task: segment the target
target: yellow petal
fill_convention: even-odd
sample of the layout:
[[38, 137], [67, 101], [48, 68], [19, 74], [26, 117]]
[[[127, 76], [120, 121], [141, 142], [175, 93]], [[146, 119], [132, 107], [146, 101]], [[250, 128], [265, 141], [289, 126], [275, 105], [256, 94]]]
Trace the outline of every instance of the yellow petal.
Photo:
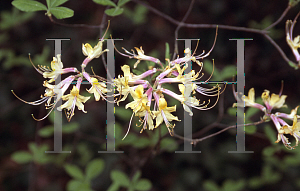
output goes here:
[[135, 93], [138, 98], [142, 98], [144, 90], [144, 89], [143, 85], [137, 85], [139, 86], [135, 89]]
[[167, 108], [167, 103], [165, 99], [164, 98], [160, 98], [159, 101], [159, 109], [162, 110], [166, 108]]
[[286, 95], [282, 95], [280, 96], [276, 94], [272, 94], [270, 100], [269, 104], [275, 108], [280, 108], [284, 105], [286, 97], [287, 97]]
[[124, 78], [126, 76], [130, 76], [131, 75], [130, 72], [130, 67], [127, 65], [123, 65], [121, 68], [121, 69], [124, 73]]
[[82, 49], [83, 53], [85, 56], [89, 56], [90, 57], [92, 55], [93, 51], [93, 49], [89, 43], [84, 44], [86, 45], [82, 45]]
[[161, 112], [161, 110], [156, 117], [156, 124], [155, 128], [156, 128], [163, 122], [163, 118]]

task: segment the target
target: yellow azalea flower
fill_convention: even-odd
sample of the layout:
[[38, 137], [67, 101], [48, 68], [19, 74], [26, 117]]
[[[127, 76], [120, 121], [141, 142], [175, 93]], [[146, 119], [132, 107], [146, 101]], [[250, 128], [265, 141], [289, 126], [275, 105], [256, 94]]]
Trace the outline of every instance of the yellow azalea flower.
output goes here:
[[147, 56], [145, 55], [143, 50], [142, 47], [142, 45], [140, 48], [134, 47], [136, 50], [138, 54], [138, 55], [134, 57], [137, 59], [138, 59], [136, 63], [134, 64], [134, 68], [138, 67], [137, 66], [140, 62], [140, 60], [147, 60], [152, 61], [153, 59], [155, 63], [156, 61], [153, 57]]
[[[175, 64], [176, 70], [177, 68], [178, 74], [177, 79], [181, 82], [183, 83], [195, 81], [198, 78], [199, 74], [198, 72], [196, 75], [194, 70], [192, 70], [187, 74], [185, 74], [183, 75], [184, 70], [188, 67], [188, 64], [187, 64], [181, 69], [179, 64]], [[193, 84], [193, 89], [197, 88], [196, 87], [196, 84]], [[195, 93], [194, 91], [193, 93]]]
[[300, 35], [296, 36], [298, 37], [293, 38], [293, 30], [296, 23], [297, 17], [298, 19], [299, 13], [294, 20], [295, 21], [289, 20], [287, 20], [286, 25], [286, 40], [288, 44], [292, 50], [294, 55], [295, 56], [297, 61], [300, 61], [300, 55], [298, 51], [298, 48], [300, 48]]
[[[297, 121], [297, 116], [294, 116], [293, 124], [292, 126], [286, 125], [282, 126], [278, 131], [278, 137], [275, 143], [282, 141], [286, 148], [290, 149], [294, 149], [297, 145], [298, 147], [300, 136], [300, 122]], [[289, 139], [285, 137], [284, 134], [289, 134], [293, 136], [295, 138], [296, 142], [294, 146], [290, 146], [291, 143], [287, 140]]]
[[154, 116], [155, 114], [156, 120], [156, 124], [155, 128], [156, 128], [164, 121], [171, 135], [172, 135], [172, 130], [169, 128], [174, 128], [175, 125], [170, 124], [170, 121], [177, 120], [175, 121], [180, 121], [177, 116], [172, 115], [171, 112], [175, 112], [176, 110], [176, 105], [171, 107], [167, 107], [167, 103], [165, 99], [163, 98], [159, 98], [159, 111], [153, 111]]
[[296, 115], [294, 117], [292, 129], [292, 134], [296, 140], [296, 145], [294, 146], [298, 146], [299, 141], [300, 137], [300, 121], [299, 123]]
[[278, 140], [275, 142], [278, 143], [280, 141], [283, 134], [288, 134], [293, 135], [294, 139], [295, 137], [296, 142], [295, 146], [291, 147], [292, 146], [286, 145], [289, 147], [286, 147], [292, 149], [297, 146], [298, 146], [300, 137], [300, 122], [298, 122], [298, 116], [296, 115], [298, 107], [298, 105], [296, 108], [291, 111], [291, 115], [293, 115], [293, 125], [291, 126], [287, 125], [287, 124], [282, 127], [278, 132]]
[[190, 97], [191, 92], [194, 91], [195, 86], [194, 88], [193, 84], [188, 84], [182, 85], [184, 84], [179, 84], [178, 86], [180, 91], [182, 95], [181, 96], [181, 102], [183, 105], [184, 110], [189, 113], [190, 116], [193, 116], [193, 114], [189, 106], [192, 107], [199, 106], [199, 100], [198, 100], [194, 97]]
[[62, 96], [62, 100], [66, 101], [64, 104], [59, 107], [58, 106], [58, 110], [67, 109], [69, 113], [67, 117], [69, 122], [74, 114], [75, 105], [76, 107], [77, 105], [78, 110], [82, 110], [85, 114], [87, 112], [84, 110], [84, 106], [83, 103], [84, 103], [91, 97], [87, 97], [80, 95], [79, 94], [79, 89], [75, 86], [73, 86], [73, 88], [68, 95], [64, 95]]
[[117, 86], [117, 89], [120, 94], [123, 95], [123, 98], [117, 102], [117, 105], [120, 101], [124, 101], [127, 97], [130, 91], [129, 82], [133, 81], [132, 80], [133, 75], [130, 72], [130, 67], [127, 65], [123, 65], [121, 68], [124, 74], [124, 76], [122, 77], [119, 75], [117, 79], [114, 80], [115, 86]]
[[45, 106], [49, 106], [52, 104], [50, 104], [52, 97], [53, 97], [57, 94], [54, 92], [55, 85], [52, 85], [50, 84], [46, 81], [45, 80], [43, 86], [47, 88], [46, 89], [45, 92], [44, 97], [49, 97], [48, 101], [47, 99], [47, 105]]
[[60, 74], [62, 74], [70, 72], [77, 72], [77, 69], [75, 68], [67, 68], [63, 69], [63, 63], [61, 61], [61, 55], [59, 54], [55, 57], [53, 57], [53, 61], [51, 63], [51, 69], [45, 67], [39, 66], [39, 68], [42, 73], [44, 78], [52, 78], [49, 81], [49, 83], [53, 82]]
[[277, 109], [275, 108], [280, 108], [285, 106], [287, 105], [284, 105], [286, 97], [288, 96], [284, 95], [280, 95], [282, 96], [273, 93], [270, 98], [269, 93], [269, 92], [270, 91], [266, 90], [262, 93], [262, 96], [261, 96], [264, 102], [267, 107], [268, 111], [270, 111], [274, 108]]
[[137, 116], [141, 118], [144, 117], [144, 118], [145, 119], [141, 120], [144, 124], [142, 129], [141, 130], [140, 132], [141, 134], [144, 129], [147, 129], [147, 124], [149, 130], [153, 130], [154, 128], [153, 120], [153, 116], [150, 110], [150, 107], [145, 105], [146, 104], [143, 104], [141, 110], [136, 113], [135, 116]]
[[244, 96], [243, 99], [244, 103], [245, 101], [245, 106], [252, 106], [256, 104], [255, 101], [255, 92], [254, 88], [251, 88], [248, 92], [248, 96]]
[[117, 105], [120, 101], [124, 101], [127, 97], [130, 92], [131, 86], [135, 84], [149, 84], [149, 82], [142, 79], [154, 73], [156, 73], [156, 68], [154, 68], [145, 72], [140, 75], [135, 75], [130, 72], [130, 67], [127, 65], [123, 65], [121, 68], [124, 74], [124, 76], [120, 76], [120, 74], [117, 79], [114, 79], [114, 83], [117, 88], [117, 89], [121, 96], [122, 94], [123, 96], [123, 98], [121, 100], [117, 101]]
[[187, 48], [184, 50], [185, 56], [181, 58], [178, 58], [174, 60], [169, 63], [172, 67], [173, 66], [175, 65], [173, 64], [186, 63], [190, 61], [196, 62], [201, 68], [203, 65], [200, 61], [196, 60], [200, 58], [197, 55], [197, 58], [193, 56], [192, 57], [192, 53], [190, 49], [188, 48]]
[[243, 95], [242, 100], [245, 102], [243, 103], [236, 103], [232, 105], [235, 107], [243, 107], [245, 106], [257, 108], [264, 112], [265, 112], [266, 108], [262, 105], [255, 102], [255, 92], [254, 88], [251, 88], [248, 92], [248, 96]]
[[[93, 93], [96, 101], [99, 101], [100, 100], [100, 96], [103, 96], [99, 94], [101, 93], [101, 92], [103, 93], [107, 93], [106, 84], [102, 82], [98, 82], [98, 80], [96, 78], [92, 77], [91, 76], [92, 86], [89, 90], [86, 90], [90, 93]], [[100, 93], [98, 92], [100, 91]]]
[[102, 51], [103, 41], [99, 41], [97, 45], [96, 45], [93, 49], [89, 43], [83, 44], [82, 45], [82, 51], [85, 56], [89, 56], [87, 57], [91, 59], [98, 58], [99, 58], [101, 54], [104, 54], [102, 53], [106, 52], [110, 50], [106, 49]]
[[147, 95], [142, 92], [144, 92], [144, 88], [143, 85], [138, 85], [134, 91], [131, 87], [130, 92], [130, 93], [134, 100], [135, 101], [129, 102], [131, 103], [126, 104], [125, 108], [126, 110], [129, 106], [133, 111], [135, 113], [136, 113], [141, 110], [143, 106], [145, 106], [148, 101], [147, 96]]
[[137, 59], [136, 64], [135, 62], [134, 67], [135, 69], [142, 59], [143, 60], [150, 61], [156, 63], [161, 64], [160, 60], [156, 58], [149, 56], [145, 55], [141, 45], [141, 47], [140, 48], [134, 47], [136, 50], [138, 54], [137, 56], [133, 50], [131, 51], [134, 53], [132, 53], [128, 51], [124, 48], [123, 48], [126, 53], [128, 54], [130, 55], [128, 55], [121, 53], [118, 51], [121, 55], [126, 56], [130, 58], [134, 58]]

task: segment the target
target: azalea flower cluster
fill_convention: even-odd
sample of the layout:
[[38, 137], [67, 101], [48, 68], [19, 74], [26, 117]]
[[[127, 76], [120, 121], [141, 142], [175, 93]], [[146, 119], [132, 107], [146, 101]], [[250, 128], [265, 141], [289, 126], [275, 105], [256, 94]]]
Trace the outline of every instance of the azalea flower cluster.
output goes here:
[[[264, 103], [264, 105], [255, 102], [255, 92], [254, 88], [251, 88], [248, 93], [248, 96], [243, 96], [241, 101], [244, 101], [244, 104], [239, 104], [235, 103], [234, 106], [243, 107], [247, 106], [248, 107], [253, 107], [261, 110], [264, 114], [263, 120], [265, 121], [272, 120], [277, 130], [278, 134], [277, 140], [274, 142], [277, 143], [281, 141], [287, 149], [293, 149], [298, 145], [300, 138], [300, 122], [298, 122], [300, 115], [297, 115], [298, 106], [294, 109], [292, 109], [290, 114], [283, 113], [279, 112], [273, 113], [272, 110], [281, 108], [286, 107], [285, 102], [287, 96], [282, 94], [282, 89], [278, 95], [273, 93], [270, 97], [270, 93], [267, 89], [262, 93], [261, 97]], [[296, 139], [296, 143], [293, 147], [285, 135], [287, 134], [291, 135]], [[284, 119], [293, 121], [293, 125], [289, 125]], [[236, 93], [236, 99], [239, 99]]]
[[[214, 44], [208, 53], [203, 53], [197, 56], [192, 55], [192, 51], [188, 48], [184, 49], [185, 56], [180, 58], [179, 57], [171, 61], [166, 58], [166, 63], [162, 63], [159, 59], [145, 55], [143, 49], [135, 47], [137, 54], [134, 51], [130, 52], [125, 49], [125, 53], [121, 53], [116, 49], [120, 54], [127, 57], [136, 59], [137, 61], [134, 65], [135, 69], [141, 61], [148, 61], [153, 62], [155, 66], [149, 66], [148, 70], [139, 75], [133, 74], [130, 70], [130, 65], [125, 65], [121, 66], [124, 75], [119, 75], [111, 81], [104, 80], [100, 76], [88, 74], [85, 70], [89, 62], [95, 58], [99, 58], [102, 54], [110, 50], [102, 50], [103, 40], [102, 38], [94, 48], [88, 43], [82, 45], [82, 52], [86, 57], [81, 65], [81, 71], [73, 67], [69, 68], [63, 68], [63, 64], [61, 60], [61, 54], [54, 57], [51, 63], [51, 68], [43, 66], [36, 66], [31, 62], [36, 70], [46, 79], [43, 83], [45, 90], [44, 95], [41, 95], [41, 99], [33, 102], [28, 102], [23, 100], [14, 94], [17, 98], [26, 103], [33, 105], [38, 105], [45, 103], [46, 108], [51, 110], [43, 119], [33, 119], [40, 120], [45, 119], [56, 106], [58, 110], [65, 110], [68, 121], [74, 116], [75, 106], [85, 113], [84, 104], [91, 98], [79, 95], [83, 79], [87, 80], [91, 86], [87, 91], [94, 95], [96, 101], [103, 100], [107, 101], [107, 92], [111, 92], [115, 98], [114, 101], [117, 105], [121, 102], [126, 100], [129, 95], [133, 97], [133, 101], [125, 105], [125, 109], [131, 109], [133, 112], [125, 138], [130, 128], [133, 116], [140, 117], [141, 127], [141, 132], [146, 129], [152, 130], [158, 127], [164, 122], [171, 135], [173, 135], [173, 129], [175, 125], [170, 123], [173, 121], [180, 121], [177, 116], [173, 115], [176, 110], [176, 105], [169, 106], [165, 97], [165, 94], [179, 101], [182, 105], [184, 110], [191, 116], [193, 115], [192, 108], [203, 110], [207, 110], [215, 106], [218, 100], [221, 88], [217, 85], [211, 88], [205, 88], [200, 86], [201, 82], [196, 82], [204, 75], [200, 73], [203, 67], [203, 63], [198, 60], [208, 57], [214, 46]], [[205, 101], [201, 101], [193, 95], [197, 93], [207, 96], [217, 96], [215, 104], [210, 104], [210, 100]], [[178, 93], [172, 91], [165, 87], [166, 83], [174, 83], [178, 85]], [[199, 71], [192, 70], [186, 73], [186, 70], [192, 62], [196, 63], [199, 67]], [[54, 83], [60, 75], [69, 73], [73, 73], [58, 83]], [[115, 91], [107, 89], [107, 83], [113, 84]], [[71, 89], [69, 94], [65, 94], [73, 82], [77, 83]], [[56, 104], [61, 100], [65, 102], [60, 105]]]
[[[215, 86], [211, 88], [205, 88], [197, 85], [197, 80], [201, 78], [200, 73], [204, 64], [198, 60], [209, 55], [210, 51], [206, 55], [193, 56], [189, 48], [185, 49], [185, 56], [171, 61], [167, 59], [167, 63], [165, 67], [164, 66], [159, 59], [145, 55], [141, 47], [139, 48], [135, 47], [137, 54], [132, 49], [132, 53], [124, 49], [127, 54], [118, 52], [124, 56], [137, 59], [137, 61], [134, 65], [135, 69], [141, 60], [153, 62], [161, 66], [161, 68], [152, 68], [145, 72], [139, 75], [134, 75], [130, 70], [130, 68], [127, 64], [122, 66], [123, 75], [119, 75], [114, 81], [117, 92], [114, 96], [120, 96], [116, 103], [123, 101], [131, 94], [133, 101], [125, 105], [125, 109], [129, 108], [133, 110], [133, 112], [125, 138], [130, 128], [133, 115], [140, 117], [141, 127], [141, 132], [146, 129], [152, 130], [158, 127], [164, 122], [169, 131], [170, 134], [173, 135], [173, 129], [175, 125], [170, 123], [172, 121], [180, 121], [177, 116], [175, 116], [171, 113], [176, 111], [176, 105], [169, 107], [164, 95], [167, 95], [179, 101], [182, 105], [184, 110], [191, 116], [193, 115], [192, 108], [203, 110], [211, 109], [215, 104], [209, 107], [210, 100], [201, 102], [194, 95], [196, 92], [207, 96], [218, 96], [220, 92], [220, 86]], [[165, 83], [174, 83], [178, 84], [178, 89], [180, 93], [178, 94], [164, 87]], [[197, 63], [200, 67], [199, 71], [192, 70], [189, 72], [184, 73], [191, 61]]]
[[[36, 119], [34, 116], [32, 117], [38, 121], [45, 119], [51, 112], [55, 107], [60, 100], [66, 101], [61, 105], [56, 107], [60, 111], [65, 108], [66, 112], [66, 115], [69, 122], [74, 114], [74, 112], [76, 105], [78, 109], [86, 113], [84, 109], [84, 103], [91, 98], [90, 97], [86, 97], [79, 94], [81, 85], [83, 80], [86, 79], [91, 85], [90, 89], [86, 91], [92, 94], [94, 94], [95, 100], [99, 101], [101, 96], [104, 100], [107, 92], [106, 85], [104, 82], [99, 82], [98, 79], [102, 80], [102, 78], [98, 76], [89, 74], [85, 72], [85, 68], [89, 62], [95, 58], [99, 58], [103, 53], [108, 51], [108, 49], [102, 50], [103, 40], [102, 38], [93, 49], [89, 43], [82, 44], [82, 51], [85, 56], [88, 56], [84, 60], [81, 66], [81, 73], [77, 68], [73, 67], [67, 68], [63, 68], [63, 64], [61, 60], [61, 55], [59, 54], [55, 57], [53, 57], [53, 61], [51, 63], [51, 68], [44, 66], [39, 66], [37, 67], [31, 62], [33, 66], [44, 78], [48, 79], [43, 82], [43, 86], [46, 88], [44, 95], [41, 95], [41, 99], [33, 102], [29, 102], [25, 101], [20, 98], [12, 91], [15, 96], [22, 101], [29, 104], [34, 105], [39, 105], [45, 102], [45, 107], [50, 110], [46, 116], [40, 119]], [[57, 84], [53, 84], [61, 74], [66, 74], [69, 73], [76, 73], [62, 80]], [[65, 95], [65, 94], [71, 85], [73, 81], [77, 81], [70, 91], [70, 93]]]

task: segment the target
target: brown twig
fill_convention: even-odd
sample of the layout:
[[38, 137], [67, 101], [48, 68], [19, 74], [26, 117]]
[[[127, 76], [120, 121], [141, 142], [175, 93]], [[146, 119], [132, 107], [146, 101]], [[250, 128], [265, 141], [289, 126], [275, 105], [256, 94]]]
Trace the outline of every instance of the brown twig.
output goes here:
[[100, 28], [100, 29], [104, 27], [104, 25], [100, 24], [102, 25], [95, 25], [79, 24], [67, 24], [58, 22], [55, 20], [54, 20], [52, 16], [48, 16], [48, 17], [53, 24], [54, 22], [54, 24], [66, 27], [82, 28], [88, 28], [95, 29]]
[[277, 25], [284, 17], [291, 8], [292, 6], [288, 4], [287, 8], [286, 8], [282, 14], [277, 20], [278, 21], [276, 21], [264, 29], [263, 30], [263, 31], [267, 31]]
[[268, 39], [266, 40], [269, 40], [272, 45], [278, 50], [282, 57], [287, 63], [292, 64], [290, 63], [294, 64], [295, 69], [296, 68], [298, 67], [297, 64], [296, 64], [290, 60], [289, 59], [284, 52], [280, 47], [268, 34], [264, 34], [264, 37]]
[[147, 4], [139, 0], [132, 0], [132, 1], [142, 5], [149, 9], [149, 10], [165, 19], [178, 26], [190, 28], [216, 28], [217, 26], [221, 29], [232, 30], [248, 32], [255, 33], [264, 34], [269, 32], [258, 29], [248, 28], [244, 27], [240, 27], [224, 25], [214, 24], [199, 24], [183, 23], [174, 19], [167, 15], [154, 8]]
[[196, 145], [197, 143], [209, 138], [213, 137], [223, 132], [236, 127], [240, 127], [253, 125], [257, 125], [265, 122], [265, 120], [262, 120], [257, 122], [246, 124], [235, 125], [229, 126], [215, 133], [209, 135], [202, 138], [194, 139], [187, 138], [176, 134], [175, 132], [173, 136], [174, 137], [184, 140], [185, 141], [191, 142], [189, 143]]
[[178, 32], [181, 27], [182, 27], [181, 24], [183, 24], [186, 20], [191, 12], [192, 9], [195, 1], [193, 0], [191, 0], [191, 2], [187, 11], [180, 23], [175, 30], [175, 44], [174, 49], [173, 60], [174, 60], [179, 51], [178, 50], [178, 42], [177, 40], [178, 36]]
[[288, 59], [284, 52], [268, 34], [269, 32], [268, 30], [275, 26], [276, 25], [281, 21], [291, 8], [290, 4], [287, 7], [278, 19], [273, 23], [269, 26], [262, 30], [258, 29], [243, 27], [230, 26], [226, 25], [208, 24], [198, 24], [184, 23], [176, 20], [160, 11], [145, 3], [139, 0], [132, 0], [132, 1], [142, 5], [149, 9], [149, 10], [167, 20], [173, 24], [174, 24], [181, 27], [194, 28], [215, 28], [217, 27], [221, 29], [229, 30], [242, 31], [247, 32], [260, 34], [262, 35], [269, 40], [272, 45], [277, 49], [285, 61], [289, 64], [295, 68], [298, 68], [298, 65]]

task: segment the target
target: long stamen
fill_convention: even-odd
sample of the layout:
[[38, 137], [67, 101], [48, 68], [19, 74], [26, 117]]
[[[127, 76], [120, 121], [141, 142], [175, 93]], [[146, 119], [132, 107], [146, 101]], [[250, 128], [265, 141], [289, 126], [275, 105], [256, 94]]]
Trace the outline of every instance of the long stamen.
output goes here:
[[58, 101], [57, 100], [51, 109], [48, 113], [47, 115], [40, 119], [35, 118], [33, 115], [34, 114], [31, 114], [34, 120], [39, 121], [41, 121], [48, 117], [54, 108]]
[[129, 132], [131, 125], [132, 120], [134, 113], [133, 113], [131, 117], [128, 129], [125, 135], [122, 139], [123, 140], [124, 140]]
[[[43, 74], [43, 72], [34, 65], [31, 59], [31, 57], [30, 53], [28, 54], [30, 62], [35, 69], [38, 73]], [[41, 67], [39, 66], [38, 66], [39, 68]]]
[[22, 99], [15, 94], [13, 90], [10, 91], [14, 94], [14, 95], [16, 98], [25, 103], [33, 105], [39, 105], [43, 103], [49, 99], [49, 97], [44, 97], [41, 99], [36, 101], [30, 102], [28, 102]]
[[211, 48], [208, 53], [203, 56], [200, 55], [195, 57], [197, 59], [202, 59], [208, 56], [209, 56], [209, 55], [212, 51], [216, 43], [217, 37], [218, 25], [216, 28], [216, 33], [213, 45]]
[[102, 38], [101, 39], [102, 42], [105, 36], [108, 31], [110, 24], [110, 20], [108, 20], [108, 25], [104, 34]]

